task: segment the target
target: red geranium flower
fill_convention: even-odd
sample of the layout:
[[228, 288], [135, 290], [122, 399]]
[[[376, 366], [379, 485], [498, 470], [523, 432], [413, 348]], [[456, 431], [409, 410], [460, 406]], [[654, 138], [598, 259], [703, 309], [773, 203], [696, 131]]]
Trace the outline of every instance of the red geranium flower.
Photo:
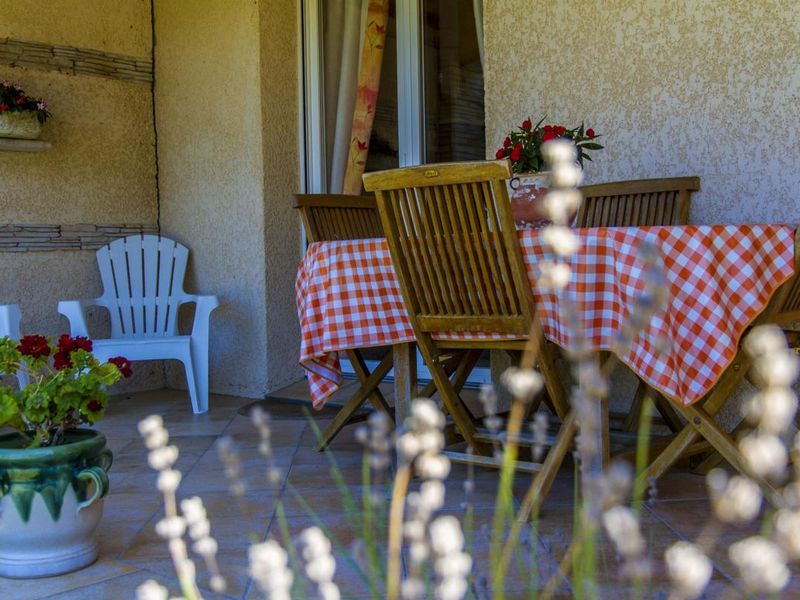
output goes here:
[[56, 370], [63, 370], [72, 367], [72, 362], [68, 352], [59, 351], [54, 354], [54, 363], [53, 365]]
[[548, 131], [545, 131], [542, 137], [542, 141], [544, 142], [555, 139], [557, 136], [553, 130], [552, 129]]
[[557, 136], [561, 136], [565, 133], [566, 129], [565, 127], [561, 126], [557, 126], [553, 128], [554, 132]]
[[59, 337], [57, 350], [60, 352], [69, 353], [77, 349], [81, 349], [87, 352], [91, 352], [93, 348], [91, 340], [89, 338], [82, 336], [71, 337], [67, 334], [63, 334]]
[[507, 136], [504, 140], [503, 143], [503, 147], [506, 148], [510, 147], [512, 145], [512, 141], [511, 138]]
[[91, 411], [94, 412], [98, 412], [102, 410], [103, 406], [100, 402], [96, 400], [92, 400], [87, 404], [87, 408]]
[[522, 153], [523, 148], [521, 143], [517, 143], [512, 150], [510, 154], [511, 161], [517, 161], [521, 159]]
[[522, 123], [521, 128], [527, 131], [531, 130], [532, 124], [532, 123], [530, 119], [525, 119]]
[[543, 131], [546, 132], [552, 132], [553, 130], [553, 126], [551, 125], [546, 125], [543, 127]]
[[593, 129], [591, 128], [590, 128], [586, 130], [586, 136], [590, 138], [594, 138], [595, 137], [595, 133]]
[[506, 157], [506, 148], [499, 148], [496, 153], [496, 159], [500, 160]]
[[108, 362], [113, 364], [117, 366], [124, 378], [128, 378], [132, 376], [131, 362], [127, 359], [121, 356], [109, 358]]
[[5, 103], [0, 103], [0, 112], [5, 112], [9, 110], [9, 105]]
[[16, 349], [22, 354], [33, 358], [37, 358], [50, 355], [51, 350], [45, 337], [41, 335], [29, 335], [21, 338], [19, 344]]

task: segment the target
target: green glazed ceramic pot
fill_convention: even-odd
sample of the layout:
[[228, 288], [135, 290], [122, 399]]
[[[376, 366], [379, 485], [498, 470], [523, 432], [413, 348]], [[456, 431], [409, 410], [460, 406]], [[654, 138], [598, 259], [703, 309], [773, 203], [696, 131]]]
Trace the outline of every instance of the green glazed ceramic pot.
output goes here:
[[0, 435], [0, 577], [41, 577], [73, 571], [91, 563], [97, 558], [97, 547], [93, 533], [102, 515], [103, 497], [107, 494], [109, 485], [107, 474], [112, 462], [112, 452], [106, 448], [106, 439], [103, 434], [92, 430], [78, 429], [66, 432], [64, 445], [25, 450], [22, 438], [16, 433]]

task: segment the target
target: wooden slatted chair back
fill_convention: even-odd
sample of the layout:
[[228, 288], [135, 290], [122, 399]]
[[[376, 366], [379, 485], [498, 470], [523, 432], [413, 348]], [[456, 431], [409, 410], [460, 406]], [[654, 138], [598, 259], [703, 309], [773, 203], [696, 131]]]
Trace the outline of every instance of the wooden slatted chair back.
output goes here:
[[509, 161], [480, 161], [448, 164], [433, 164], [365, 174], [363, 178], [366, 191], [375, 191], [383, 227], [411, 319], [417, 332], [457, 331], [464, 332], [498, 332], [527, 336], [532, 324], [534, 303], [515, 227], [505, 181], [512, 176]]
[[374, 197], [353, 195], [313, 194], [296, 194], [295, 198], [303, 220], [307, 238], [309, 242], [378, 238], [383, 237], [383, 232]]
[[585, 198], [576, 218], [576, 227], [652, 226], [688, 224], [691, 198], [691, 194], [700, 189], [700, 177], [679, 177], [677, 178], [649, 179], [615, 182], [584, 186], [581, 189]]
[[168, 238], [151, 235], [136, 235], [116, 240], [98, 250], [96, 254], [104, 292], [98, 303], [108, 308], [111, 320], [112, 338], [173, 336], [177, 334], [177, 323], [178, 309], [184, 296], [183, 283], [189, 253], [186, 247]]
[[794, 263], [795, 273], [783, 286], [781, 292], [783, 295], [780, 301], [780, 306], [775, 320], [780, 324], [784, 325], [800, 321], [800, 227], [795, 233], [795, 250]]

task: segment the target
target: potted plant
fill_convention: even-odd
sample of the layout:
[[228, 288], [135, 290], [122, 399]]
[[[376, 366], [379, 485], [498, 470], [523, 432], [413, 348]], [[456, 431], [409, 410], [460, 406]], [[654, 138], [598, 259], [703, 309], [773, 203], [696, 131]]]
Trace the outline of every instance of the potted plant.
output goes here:
[[4, 80], [0, 85], [0, 137], [23, 139], [37, 139], [41, 131], [41, 125], [45, 123], [50, 116], [46, 103], [41, 99], [31, 97], [25, 94], [21, 87]]
[[130, 361], [119, 356], [101, 364], [92, 354], [92, 342], [84, 337], [71, 337], [64, 334], [53, 348], [50, 340], [40, 335], [26, 335], [18, 343], [6, 337], [0, 339], [0, 374], [14, 376], [20, 370], [26, 371], [30, 382], [23, 388], [0, 386], [0, 427], [16, 430], [0, 434], [0, 577], [40, 577], [75, 570], [93, 562], [98, 554], [92, 535], [102, 515], [102, 499], [108, 491], [107, 471], [112, 463], [112, 453], [107, 448], [105, 435], [94, 430], [77, 428], [82, 424], [93, 424], [103, 416], [108, 400], [106, 387], [131, 374]]
[[578, 162], [583, 166], [583, 160], [592, 160], [586, 151], [603, 149], [602, 145], [595, 141], [599, 137], [592, 128], [584, 128], [584, 124], [569, 130], [562, 125], [543, 125], [544, 118], [533, 127], [531, 118], [526, 118], [518, 128], [505, 137], [502, 146], [496, 151], [496, 159], [511, 159], [512, 171], [517, 175], [508, 182], [512, 208], [518, 228], [536, 228], [550, 223], [541, 203], [536, 201], [547, 192], [547, 174], [541, 171], [545, 164], [541, 151], [542, 145], [549, 140], [566, 139], [570, 140], [576, 145]]

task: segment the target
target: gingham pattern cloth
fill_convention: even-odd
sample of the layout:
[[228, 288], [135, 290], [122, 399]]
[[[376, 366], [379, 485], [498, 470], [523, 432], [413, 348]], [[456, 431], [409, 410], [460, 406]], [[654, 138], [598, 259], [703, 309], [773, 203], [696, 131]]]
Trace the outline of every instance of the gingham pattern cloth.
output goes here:
[[[735, 355], [738, 341], [750, 322], [763, 310], [773, 293], [794, 271], [793, 227], [777, 225], [723, 225], [666, 227], [576, 229], [581, 249], [571, 258], [572, 276], [567, 292], [575, 302], [582, 334], [594, 350], [609, 350], [644, 287], [644, 265], [638, 254], [643, 241], [654, 245], [661, 251], [669, 292], [668, 308], [654, 316], [621, 359], [643, 380], [672, 399], [690, 405], [711, 389]], [[307, 369], [312, 401], [317, 408], [342, 384], [338, 350], [405, 343], [414, 340], [385, 239], [312, 243], [300, 266], [296, 282], [296, 300], [302, 335], [299, 361]], [[564, 347], [571, 346], [571, 328], [562, 323], [558, 296], [554, 292], [541, 293], [535, 286], [537, 260], [554, 259], [545, 249], [542, 230], [519, 231], [520, 242], [546, 337]], [[456, 337], [443, 333], [440, 338]]]

